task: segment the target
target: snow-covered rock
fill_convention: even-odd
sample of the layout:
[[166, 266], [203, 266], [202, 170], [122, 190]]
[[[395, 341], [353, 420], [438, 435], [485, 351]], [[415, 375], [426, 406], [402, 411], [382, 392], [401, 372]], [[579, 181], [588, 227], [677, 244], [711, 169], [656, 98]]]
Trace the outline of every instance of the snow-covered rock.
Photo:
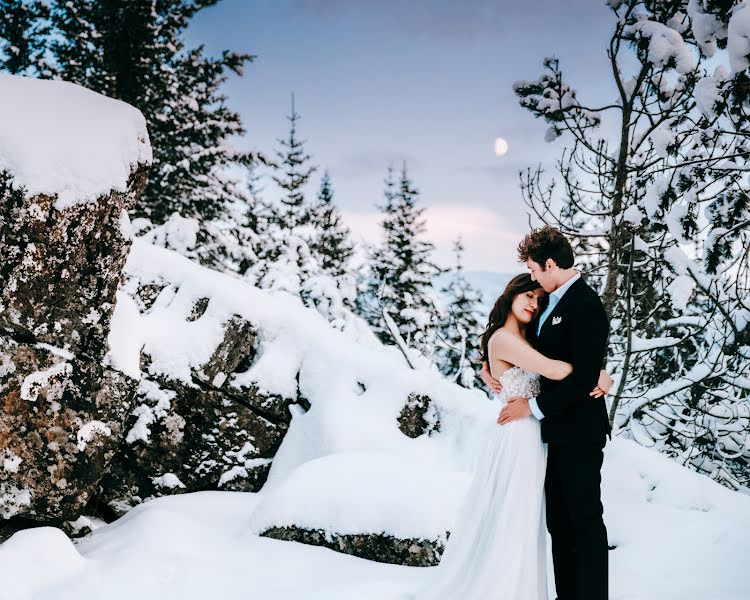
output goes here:
[[[381, 345], [361, 344], [355, 334], [334, 330], [325, 319], [288, 293], [260, 290], [239, 279], [204, 268], [175, 253], [136, 239], [127, 263], [109, 338], [108, 364], [140, 380], [138, 394], [127, 421], [125, 438], [99, 486], [98, 500], [121, 514], [149, 497], [209, 489], [257, 491], [270, 476], [270, 486], [280, 482], [308, 457], [323, 457], [354, 441], [366, 448], [378, 428], [388, 432], [378, 443], [398, 449], [411, 438], [428, 437], [441, 430], [441, 414], [446, 410], [462, 415], [470, 402], [480, 402], [485, 398], [480, 391], [470, 392], [445, 382], [436, 371], [411, 371], [397, 351]], [[376, 540], [377, 531], [338, 532], [342, 535], [371, 535], [379, 556], [404, 557], [398, 547], [413, 555], [418, 536], [407, 543], [400, 533], [381, 532], [384, 539]], [[304, 441], [287, 431], [293, 423], [321, 419]], [[423, 540], [428, 563], [434, 562], [440, 540]], [[174, 474], [185, 487], [155, 484], [166, 472]], [[369, 410], [378, 423], [360, 422], [359, 409]], [[307, 533], [300, 527], [285, 539], [302, 539]], [[279, 524], [268, 522], [267, 533]], [[286, 448], [279, 457], [276, 450], [285, 444]], [[368, 546], [360, 538], [354, 546]], [[292, 520], [283, 521], [291, 531]]]
[[130, 243], [127, 210], [135, 203], [144, 186], [151, 153], [143, 117], [135, 108], [71, 84], [0, 75], [0, 334], [0, 449], [3, 453], [3, 467], [0, 471], [0, 518], [20, 516], [41, 521], [75, 519], [86, 504], [123, 436], [123, 424], [135, 386], [122, 373], [102, 366], [115, 296]]
[[54, 209], [60, 211], [75, 204], [94, 202], [114, 191], [125, 194], [130, 190], [132, 174], [141, 166], [151, 163], [152, 155], [145, 119], [138, 110], [127, 104], [65, 81], [44, 80], [0, 73], [0, 172], [11, 173], [13, 190], [23, 190], [24, 195], [55, 197]]
[[[212, 476], [224, 485], [243, 480], [258, 464], [271, 465], [267, 481], [259, 493], [215, 492], [188, 493], [190, 469], [175, 469], [168, 455], [160, 469], [145, 470], [161, 493], [181, 494], [143, 502], [115, 523], [98, 528], [71, 547], [51, 528], [17, 534], [0, 548], [0, 578], [14, 600], [25, 598], [67, 600], [96, 595], [105, 581], [112, 600], [221, 597], [298, 598], [397, 598], [423, 585], [433, 574], [429, 568], [414, 569], [376, 561], [433, 564], [452, 527], [488, 427], [496, 427], [498, 406], [480, 392], [450, 384], [434, 372], [409, 370], [398, 351], [384, 346], [363, 345], [288, 294], [261, 291], [236, 278], [205, 269], [172, 252], [136, 240], [126, 266], [126, 278], [113, 320], [107, 363], [139, 378], [144, 408], [135, 405], [121, 445], [152, 444], [157, 455], [161, 436], [185, 433], [177, 388], [194, 390], [193, 404], [203, 402], [207, 391], [232, 402], [236, 413], [253, 388], [291, 403], [284, 406], [291, 420], [279, 448], [262, 457], [253, 449], [259, 435], [249, 429], [231, 434], [245, 441]], [[750, 525], [750, 500], [631, 441], [616, 439], [606, 447], [603, 475], [604, 508], [611, 544], [610, 560], [612, 596], [641, 600], [699, 598], [741, 599], [750, 583], [743, 561], [750, 548], [745, 532]], [[17, 567], [29, 563], [36, 548], [44, 548], [45, 576], [37, 579]], [[41, 403], [44, 396], [31, 384], [24, 393]], [[23, 469], [10, 455], [2, 457], [11, 471]], [[301, 541], [306, 544], [283, 542], [270, 536]], [[9, 371], [7, 363], [0, 359], [0, 372]], [[374, 558], [365, 561], [345, 553]]]
[[116, 291], [130, 243], [127, 210], [132, 207], [144, 187], [150, 151], [143, 115], [132, 107], [73, 84], [0, 74], [0, 254], [4, 260], [0, 272], [0, 326], [23, 337], [96, 358], [102, 358]]
[[[324, 547], [280, 541], [257, 535], [248, 527], [266, 493], [204, 492], [154, 499], [135, 508], [117, 522], [99, 528], [71, 545], [59, 529], [42, 528], [20, 532], [0, 547], [1, 600], [76, 600], [98, 597], [106, 585], [108, 600], [186, 600], [258, 598], [294, 600], [403, 599], [436, 576], [433, 568], [407, 567], [357, 558]], [[656, 451], [617, 438], [606, 448], [603, 475], [603, 500], [611, 550], [609, 554], [611, 598], [635, 600], [746, 600], [750, 582], [746, 559], [750, 551], [750, 499], [678, 465]], [[304, 470], [316, 480], [299, 488], [304, 472], [290, 481], [298, 494], [313, 488], [317, 492], [303, 518], [329, 521], [329, 526], [360, 525], [407, 531], [406, 516], [417, 521], [410, 531], [435, 532], [450, 529], [456, 499], [465, 493], [468, 473], [449, 463], [425, 469], [424, 462], [401, 465], [392, 481], [378, 477], [377, 498], [369, 499], [352, 486], [345, 487], [337, 470], [345, 460], [357, 464], [357, 454], [349, 451], [346, 456], [332, 456]], [[418, 509], [425, 494], [410, 495], [414, 482], [404, 480], [403, 472], [412, 472], [418, 482], [429, 481], [430, 508], [423, 520]], [[290, 508], [293, 497], [286, 498], [283, 513], [306, 510], [303, 496]], [[430, 438], [428, 453], [438, 451], [441, 434]], [[323, 498], [325, 487], [345, 492], [336, 498]], [[550, 598], [555, 598], [550, 562], [548, 575]], [[371, 466], [371, 454], [366, 454], [361, 466]], [[383, 467], [389, 460], [387, 452], [380, 452]], [[344, 510], [339, 519], [332, 509]]]
[[[268, 392], [246, 373], [251, 363], [274, 358], [272, 354], [263, 358], [254, 319], [254, 305], [232, 298], [236, 293], [241, 300], [254, 288], [236, 279], [206, 270], [177, 255], [137, 239], [126, 265], [109, 339], [107, 363], [139, 380], [138, 393], [126, 421], [126, 436], [99, 487], [98, 499], [120, 515], [149, 497], [209, 489], [256, 491], [264, 484], [273, 457], [291, 420], [290, 403], [306, 402], [298, 396], [294, 371], [289, 373], [290, 379], [284, 394]], [[160, 485], [164, 472], [172, 473], [182, 486]], [[246, 374], [244, 381], [238, 382], [238, 373]], [[208, 273], [213, 281], [203, 286]], [[239, 290], [227, 287], [227, 283], [240, 286]]]

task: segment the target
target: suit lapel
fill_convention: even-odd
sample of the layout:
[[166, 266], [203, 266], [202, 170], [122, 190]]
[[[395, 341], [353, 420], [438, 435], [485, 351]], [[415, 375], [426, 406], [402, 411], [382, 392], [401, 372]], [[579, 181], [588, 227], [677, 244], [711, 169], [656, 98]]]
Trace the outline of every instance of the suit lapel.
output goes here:
[[584, 283], [583, 276], [582, 276], [571, 285], [548, 316], [542, 325], [538, 338], [541, 338], [544, 333], [551, 324], [552, 319], [557, 316], [562, 306], [564, 306], [577, 292], [578, 287]]

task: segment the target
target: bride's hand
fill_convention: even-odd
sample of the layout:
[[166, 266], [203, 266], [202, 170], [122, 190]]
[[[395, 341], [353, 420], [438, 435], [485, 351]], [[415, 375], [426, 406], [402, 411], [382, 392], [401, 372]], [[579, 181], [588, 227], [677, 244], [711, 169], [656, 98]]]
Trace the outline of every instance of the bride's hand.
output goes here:
[[601, 370], [599, 378], [597, 385], [594, 389], [589, 395], [598, 398], [609, 393], [613, 384], [613, 380], [605, 370]]
[[498, 393], [502, 390], [502, 386], [501, 382], [496, 379], [492, 376], [490, 372], [488, 362], [484, 361], [482, 369], [480, 373], [480, 377], [482, 380], [493, 392]]

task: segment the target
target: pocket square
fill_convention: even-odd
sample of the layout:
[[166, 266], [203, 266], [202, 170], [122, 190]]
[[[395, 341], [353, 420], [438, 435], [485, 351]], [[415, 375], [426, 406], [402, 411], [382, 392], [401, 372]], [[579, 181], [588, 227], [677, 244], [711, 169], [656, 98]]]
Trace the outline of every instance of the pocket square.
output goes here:
[[555, 325], [560, 323], [561, 321], [561, 317], [559, 316], [555, 316], [557, 317], [553, 317], [552, 321], [552, 325]]

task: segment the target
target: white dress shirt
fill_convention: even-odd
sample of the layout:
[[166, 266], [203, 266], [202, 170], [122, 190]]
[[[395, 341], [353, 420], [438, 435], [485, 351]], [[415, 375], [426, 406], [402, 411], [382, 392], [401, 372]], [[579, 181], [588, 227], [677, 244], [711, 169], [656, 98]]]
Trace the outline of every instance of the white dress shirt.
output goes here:
[[[538, 335], [544, 322], [568, 289], [573, 283], [581, 277], [580, 273], [577, 272], [574, 276], [552, 292], [550, 294], [549, 304], [540, 317], [537, 332]], [[545, 417], [539, 408], [536, 397], [529, 398], [529, 405], [533, 415], [539, 420]]]

